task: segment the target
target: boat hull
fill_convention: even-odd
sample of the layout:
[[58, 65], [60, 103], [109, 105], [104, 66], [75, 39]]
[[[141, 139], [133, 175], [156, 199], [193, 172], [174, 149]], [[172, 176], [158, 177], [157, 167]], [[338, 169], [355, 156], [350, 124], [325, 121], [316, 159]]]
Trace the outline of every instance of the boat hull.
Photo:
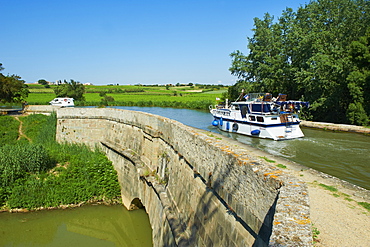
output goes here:
[[304, 135], [299, 126], [300, 121], [298, 114], [302, 107], [309, 107], [309, 102], [291, 100], [287, 101], [285, 94], [279, 94], [278, 98], [273, 98], [270, 93], [254, 93], [244, 94], [244, 91], [241, 96], [236, 101], [229, 104], [227, 100], [215, 106], [210, 106], [210, 112], [214, 118], [212, 125], [217, 127], [223, 131], [230, 132], [261, 138], [266, 138], [276, 140], [283, 140], [299, 138], [304, 136]]
[[246, 135], [252, 137], [265, 138], [275, 140], [285, 140], [299, 138], [304, 137], [303, 133], [299, 126], [299, 121], [295, 122], [291, 122], [271, 124], [254, 123], [249, 121], [237, 120], [213, 115], [214, 119], [213, 125], [218, 127], [221, 131], [229, 132]]

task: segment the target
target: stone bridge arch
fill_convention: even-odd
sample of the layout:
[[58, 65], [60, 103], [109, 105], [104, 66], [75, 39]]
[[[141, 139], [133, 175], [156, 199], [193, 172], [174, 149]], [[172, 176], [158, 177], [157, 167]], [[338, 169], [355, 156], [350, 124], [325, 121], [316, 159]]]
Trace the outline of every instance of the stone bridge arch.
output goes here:
[[307, 189], [303, 182], [256, 157], [241, 144], [209, 132], [189, 127], [170, 119], [146, 113], [104, 108], [65, 108], [57, 110], [57, 140], [62, 141], [86, 143], [91, 146], [100, 145], [114, 165], [120, 182], [123, 203], [128, 209], [133, 202], [140, 201], [147, 211], [153, 231], [153, 243], [158, 246], [310, 246], [312, 241]]

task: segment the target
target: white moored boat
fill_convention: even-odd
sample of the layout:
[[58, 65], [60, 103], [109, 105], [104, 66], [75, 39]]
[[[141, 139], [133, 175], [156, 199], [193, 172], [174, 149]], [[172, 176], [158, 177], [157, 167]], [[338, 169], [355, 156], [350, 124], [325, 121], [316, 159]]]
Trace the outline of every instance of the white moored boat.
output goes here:
[[54, 106], [69, 107], [73, 107], [74, 105], [74, 100], [73, 98], [69, 98], [63, 97], [65, 98], [60, 97], [58, 98], [56, 98], [49, 102], [50, 104]]
[[280, 94], [277, 98], [273, 98], [271, 94], [267, 93], [252, 93], [246, 94], [242, 93], [238, 100], [230, 104], [230, 106], [226, 100], [226, 104], [219, 104], [214, 107], [210, 105], [210, 111], [214, 118], [212, 125], [217, 127], [224, 131], [262, 138], [266, 138], [276, 140], [281, 140], [299, 138], [304, 136], [304, 135], [299, 126], [300, 121], [298, 115], [298, 114], [302, 107], [308, 107], [309, 103], [307, 102], [286, 100], [286, 94]]

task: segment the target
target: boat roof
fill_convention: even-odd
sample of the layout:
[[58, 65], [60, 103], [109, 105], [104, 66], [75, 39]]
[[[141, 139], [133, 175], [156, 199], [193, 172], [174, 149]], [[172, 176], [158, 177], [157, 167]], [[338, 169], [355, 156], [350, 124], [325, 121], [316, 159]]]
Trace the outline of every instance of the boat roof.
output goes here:
[[294, 100], [287, 100], [287, 95], [285, 94], [279, 94], [277, 98], [273, 98], [271, 93], [247, 93], [242, 97], [241, 101], [236, 101], [231, 103], [231, 104], [236, 105], [244, 104], [259, 103], [264, 103], [268, 104], [268, 103], [272, 104], [283, 105], [292, 104], [297, 105], [299, 104], [307, 107], [309, 106], [309, 102], [298, 101]]
[[57, 99], [64, 99], [62, 100], [66, 99], [75, 100], [73, 98], [63, 97], [56, 97], [58, 98], [54, 98], [54, 100]]

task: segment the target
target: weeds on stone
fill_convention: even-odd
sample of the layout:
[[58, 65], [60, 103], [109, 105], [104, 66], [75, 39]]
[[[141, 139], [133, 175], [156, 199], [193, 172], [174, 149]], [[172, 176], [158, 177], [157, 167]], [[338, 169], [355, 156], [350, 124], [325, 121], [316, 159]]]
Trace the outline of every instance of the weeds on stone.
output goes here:
[[320, 233], [320, 232], [313, 224], [312, 226], [312, 230], [313, 242], [314, 247], [315, 245], [316, 244], [320, 242], [320, 241], [318, 237]]
[[276, 161], [268, 159], [267, 157], [263, 156], [259, 157], [270, 163], [275, 163]]
[[285, 169], [288, 167], [284, 166], [286, 165], [280, 164], [275, 165], [280, 168]]
[[370, 203], [364, 202], [357, 202], [357, 204], [363, 207], [370, 212]]
[[148, 169], [147, 169], [143, 172], [142, 176], [145, 177], [154, 176], [156, 174], [155, 170], [151, 171]]
[[320, 183], [319, 186], [323, 187], [323, 188], [332, 192], [337, 192], [338, 190], [338, 189], [332, 186], [330, 186]]

